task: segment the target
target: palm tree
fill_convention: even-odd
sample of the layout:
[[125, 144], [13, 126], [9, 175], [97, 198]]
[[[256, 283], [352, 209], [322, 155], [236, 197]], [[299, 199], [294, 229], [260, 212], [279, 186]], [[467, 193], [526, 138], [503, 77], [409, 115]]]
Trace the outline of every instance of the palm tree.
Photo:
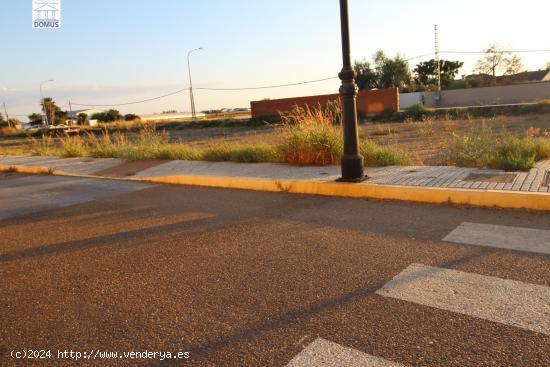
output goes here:
[[45, 97], [42, 102], [41, 105], [42, 105], [42, 109], [46, 116], [48, 126], [49, 125], [54, 123], [55, 116], [56, 112], [60, 110], [60, 108], [56, 105], [54, 100], [50, 97]]

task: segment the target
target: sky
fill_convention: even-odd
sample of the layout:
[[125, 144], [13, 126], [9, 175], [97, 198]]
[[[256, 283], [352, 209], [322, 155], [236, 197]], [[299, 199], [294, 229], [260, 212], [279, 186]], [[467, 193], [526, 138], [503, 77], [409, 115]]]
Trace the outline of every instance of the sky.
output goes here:
[[[40, 110], [40, 83], [51, 78], [54, 82], [44, 84], [44, 94], [53, 98], [61, 107], [73, 102], [73, 109], [81, 109], [76, 103], [97, 105], [124, 103], [158, 96], [188, 87], [187, 52], [200, 46], [205, 50], [191, 54], [193, 87], [233, 88], [285, 84], [336, 76], [342, 67], [340, 33], [339, 0], [200, 0], [61, 0], [62, 29], [32, 29], [32, 0], [0, 0], [0, 103], [5, 102], [11, 115], [26, 115]], [[441, 51], [481, 51], [495, 42], [517, 50], [550, 49], [550, 41], [547, 18], [550, 13], [550, 1], [524, 0], [520, 2], [489, 0], [436, 1], [432, 0], [349, 0], [353, 59], [370, 59], [378, 49], [393, 57], [398, 53], [407, 58], [434, 52], [434, 24], [439, 24]], [[333, 93], [338, 92], [339, 80], [332, 80], [295, 87], [249, 91], [195, 91], [196, 110], [223, 108], [248, 107], [251, 100]], [[155, 113], [167, 110], [190, 111], [189, 93], [181, 93], [170, 97], [141, 104], [117, 107], [123, 113]], [[550, 52], [521, 54], [526, 69], [539, 70], [550, 61]], [[442, 58], [465, 61], [461, 74], [470, 74], [480, 54], [444, 54]], [[410, 61], [412, 66], [433, 56], [428, 56]]]

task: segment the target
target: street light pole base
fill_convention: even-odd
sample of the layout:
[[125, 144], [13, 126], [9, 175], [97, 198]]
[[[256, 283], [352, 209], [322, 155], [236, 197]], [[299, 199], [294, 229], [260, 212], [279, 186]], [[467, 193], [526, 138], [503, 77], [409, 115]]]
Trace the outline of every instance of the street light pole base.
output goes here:
[[336, 182], [353, 183], [360, 183], [366, 181], [370, 177], [366, 175], [363, 176], [358, 178], [347, 178], [341, 177], [337, 179], [336, 178]]
[[339, 182], [348, 182], [355, 183], [362, 182], [369, 177], [364, 174], [363, 165], [363, 157], [359, 155], [345, 155], [341, 161], [342, 177], [337, 180]]

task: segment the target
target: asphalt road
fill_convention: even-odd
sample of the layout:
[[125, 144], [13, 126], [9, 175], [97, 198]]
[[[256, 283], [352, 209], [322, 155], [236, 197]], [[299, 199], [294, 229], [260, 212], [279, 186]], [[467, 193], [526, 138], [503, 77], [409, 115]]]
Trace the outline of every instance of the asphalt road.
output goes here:
[[[0, 289], [0, 366], [46, 365], [145, 366], [284, 366], [319, 338], [368, 355], [409, 366], [550, 366], [550, 337], [545, 318], [550, 319], [550, 303], [544, 303], [550, 281], [550, 255], [538, 252], [536, 247], [518, 250], [499, 248], [499, 237], [478, 236], [474, 245], [442, 241], [465, 222], [522, 228], [522, 237], [534, 233], [544, 239], [550, 229], [550, 215], [531, 212], [387, 202], [179, 186], [134, 184], [130, 182], [6, 174], [0, 176]], [[448, 287], [432, 278], [418, 284], [423, 294], [418, 300], [414, 288], [404, 289], [416, 280], [395, 280], [405, 288], [386, 292], [379, 290], [408, 268], [412, 263], [436, 269], [449, 269], [446, 280], [460, 282]], [[517, 321], [522, 305], [509, 307], [493, 318], [496, 307], [483, 288], [505, 283], [512, 299], [534, 297], [539, 313]], [[180, 359], [136, 358], [99, 359], [96, 351], [120, 352], [182, 352]], [[52, 351], [50, 359], [14, 359], [11, 354], [28, 350]], [[62, 358], [57, 351], [82, 352], [81, 360]], [[447, 288], [451, 293], [430, 304], [432, 295]], [[479, 303], [459, 302], [462, 296], [477, 297]], [[452, 235], [468, 242], [468, 231]], [[367, 365], [341, 361], [331, 365]], [[475, 285], [475, 296], [466, 294]], [[484, 244], [485, 237], [495, 242]]]

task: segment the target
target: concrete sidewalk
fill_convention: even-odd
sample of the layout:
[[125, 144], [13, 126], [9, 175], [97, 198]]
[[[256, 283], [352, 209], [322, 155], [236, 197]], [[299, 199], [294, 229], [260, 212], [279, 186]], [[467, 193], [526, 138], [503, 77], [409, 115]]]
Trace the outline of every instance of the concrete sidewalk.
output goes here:
[[336, 183], [339, 173], [339, 166], [321, 167], [298, 167], [279, 164], [247, 164], [223, 162], [182, 161], [136, 163], [128, 163], [118, 159], [31, 157], [0, 156], [0, 170], [15, 167], [21, 172], [50, 171], [57, 175], [72, 175], [88, 177], [108, 177], [128, 180], [267, 191], [281, 191], [295, 193], [355, 197], [437, 203], [448, 203], [542, 210], [550, 210], [550, 160], [539, 162], [536, 167], [528, 172], [506, 172], [497, 170], [435, 166], [397, 166], [366, 169], [370, 179], [359, 184]]

